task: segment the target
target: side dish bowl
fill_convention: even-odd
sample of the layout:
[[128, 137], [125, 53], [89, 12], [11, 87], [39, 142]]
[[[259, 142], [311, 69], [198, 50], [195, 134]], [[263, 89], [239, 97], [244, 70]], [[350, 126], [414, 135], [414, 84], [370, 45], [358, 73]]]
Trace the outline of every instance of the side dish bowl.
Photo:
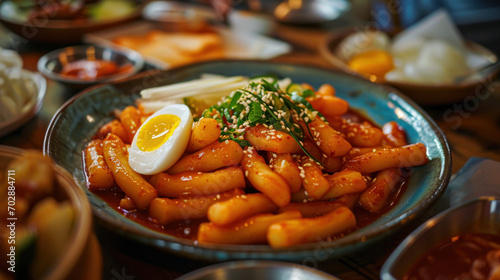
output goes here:
[[468, 233], [482, 233], [498, 235], [500, 232], [500, 197], [481, 197], [447, 210], [441, 213], [427, 221], [409, 235], [395, 250], [386, 261], [381, 270], [380, 275], [381, 279], [386, 280], [402, 279], [410, 270], [416, 262], [432, 249], [450, 240], [457, 235]]
[[[55, 178], [57, 182], [54, 194], [59, 197], [69, 201], [74, 211], [74, 222], [67, 243], [61, 246], [62, 250], [59, 259], [46, 269], [44, 275], [39, 275], [44, 279], [66, 279], [72, 275], [72, 271], [78, 270], [83, 257], [87, 256], [87, 245], [96, 241], [91, 241], [92, 227], [92, 222], [91, 209], [85, 193], [78, 187], [70, 174], [63, 168], [57, 165], [54, 165]], [[4, 170], [10, 162], [21, 157], [25, 151], [14, 147], [0, 145], [0, 169]], [[100, 254], [93, 256], [94, 261], [89, 262], [97, 266], [100, 266]], [[92, 272], [87, 271], [85, 275], [99, 275], [98, 267], [90, 269]], [[16, 173], [14, 169], [14, 180], [19, 182], [22, 178], [16, 178]], [[1, 177], [7, 175], [6, 171]]]
[[[460, 83], [452, 84], [430, 84], [414, 83], [398, 81], [385, 81], [380, 83], [394, 87], [421, 105], [442, 105], [464, 100], [468, 96], [475, 94], [479, 90], [485, 90], [486, 86], [497, 76], [499, 70], [494, 70], [484, 73], [478, 76], [477, 75]], [[320, 47], [320, 52], [323, 57], [335, 67], [347, 73], [355, 75], [360, 77], [365, 78], [362, 74], [357, 73], [347, 66], [347, 62], [343, 60], [335, 54], [338, 46], [344, 39], [355, 31], [354, 29], [348, 29], [343, 31], [332, 33], [328, 36]], [[483, 57], [494, 64], [498, 59], [496, 55], [487, 49], [476, 43], [468, 41], [465, 46], [471, 51]]]
[[[75, 96], [60, 108], [53, 118], [46, 133], [44, 144], [44, 152], [54, 159], [58, 164], [70, 171], [78, 185], [87, 192], [94, 214], [106, 226], [117, 233], [151, 246], [173, 253], [193, 258], [209, 260], [250, 259], [277, 259], [298, 261], [315, 255], [318, 250], [322, 251], [331, 258], [353, 253], [381, 240], [394, 232], [428, 208], [443, 192], [449, 181], [451, 169], [450, 151], [443, 133], [429, 116], [410, 100], [391, 88], [372, 83], [365, 80], [338, 72], [312, 67], [256, 61], [244, 61], [222, 60], [202, 63], [178, 68], [166, 72], [144, 73], [124, 81], [91, 88]], [[274, 249], [266, 245], [212, 245], [198, 244], [192, 240], [180, 238], [160, 233], [133, 222], [114, 210], [100, 198], [87, 190], [84, 172], [82, 168], [81, 159], [82, 150], [101, 126], [114, 118], [113, 111], [133, 104], [142, 89], [194, 79], [205, 73], [210, 73], [228, 76], [240, 75], [251, 76], [266, 74], [274, 74], [279, 77], [288, 77], [297, 82], [306, 82], [317, 88], [324, 83], [331, 83], [335, 88], [338, 96], [347, 100], [353, 108], [378, 124], [396, 120], [407, 133], [409, 143], [422, 142], [427, 148], [427, 153], [430, 160], [427, 165], [412, 169], [412, 175], [408, 182], [407, 189], [396, 206], [373, 223], [344, 237], [325, 244], [307, 244], [286, 248]]]

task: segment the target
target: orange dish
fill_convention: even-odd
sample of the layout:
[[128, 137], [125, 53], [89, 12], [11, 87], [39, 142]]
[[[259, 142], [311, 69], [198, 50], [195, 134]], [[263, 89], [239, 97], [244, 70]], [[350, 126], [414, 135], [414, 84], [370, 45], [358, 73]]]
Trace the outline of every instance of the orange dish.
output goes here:
[[112, 41], [121, 46], [136, 50], [144, 56], [154, 58], [162, 61], [166, 63], [171, 67], [183, 65], [195, 62], [220, 58], [224, 57], [224, 50], [222, 40], [219, 34], [210, 32], [202, 33], [172, 32], [165, 32], [157, 30], [153, 30], [144, 35], [134, 36], [119, 36]]

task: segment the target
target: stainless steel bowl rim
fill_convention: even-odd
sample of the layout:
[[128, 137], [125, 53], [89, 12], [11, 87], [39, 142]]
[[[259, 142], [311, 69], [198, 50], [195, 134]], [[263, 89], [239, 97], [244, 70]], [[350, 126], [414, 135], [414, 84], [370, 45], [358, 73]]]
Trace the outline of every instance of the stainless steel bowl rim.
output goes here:
[[[242, 261], [234, 261], [221, 263], [204, 267], [181, 276], [178, 280], [187, 280], [204, 279], [209, 276], [215, 279], [217, 278], [215, 276], [222, 274], [223, 271], [234, 271], [250, 269], [259, 272], [259, 276], [263, 273], [269, 273], [270, 270], [275, 269], [281, 269], [284, 276], [287, 272], [291, 273], [298, 268], [305, 278], [292, 278], [297, 280], [314, 279], [335, 280], [339, 280], [339, 278], [316, 269], [306, 266], [298, 264], [278, 261], [258, 260], [244, 260]], [[223, 279], [230, 280], [225, 278]]]
[[399, 256], [408, 250], [410, 246], [414, 244], [430, 229], [437, 225], [446, 218], [453, 213], [461, 209], [469, 207], [472, 205], [477, 204], [483, 202], [489, 202], [496, 201], [500, 203], [500, 197], [494, 196], [482, 196], [477, 198], [468, 200], [458, 205], [445, 210], [437, 214], [428, 220], [417, 228], [406, 237], [391, 254], [382, 267], [380, 271], [380, 278], [384, 280], [395, 280], [394, 276], [390, 272], [392, 267], [397, 261]]

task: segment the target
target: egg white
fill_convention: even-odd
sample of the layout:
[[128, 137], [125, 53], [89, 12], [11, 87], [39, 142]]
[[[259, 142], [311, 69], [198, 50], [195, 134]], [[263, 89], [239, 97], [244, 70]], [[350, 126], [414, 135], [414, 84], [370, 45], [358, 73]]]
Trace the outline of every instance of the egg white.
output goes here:
[[[186, 149], [190, 137], [193, 120], [190, 110], [186, 105], [180, 104], [172, 104], [164, 107], [153, 114], [143, 123], [136, 133], [129, 149], [129, 163], [132, 169], [138, 173], [146, 175], [156, 174], [166, 170], [178, 161]], [[178, 116], [181, 120], [180, 124], [176, 128], [172, 135], [157, 149], [148, 152], [140, 150], [137, 144], [139, 133], [143, 127], [145, 125], [155, 117], [163, 114], [169, 114]]]

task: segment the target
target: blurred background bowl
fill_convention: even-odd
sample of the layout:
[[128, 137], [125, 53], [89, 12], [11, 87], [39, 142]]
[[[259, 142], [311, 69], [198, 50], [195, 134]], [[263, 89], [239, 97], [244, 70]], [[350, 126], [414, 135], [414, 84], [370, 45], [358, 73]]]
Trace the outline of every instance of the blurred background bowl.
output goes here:
[[[38, 71], [48, 78], [66, 85], [73, 88], [82, 89], [91, 85], [123, 79], [131, 76], [143, 69], [144, 61], [141, 55], [135, 51], [123, 48], [114, 47], [88, 46], [73, 46], [52, 51], [41, 57], [38, 62]], [[118, 68], [130, 65], [130, 68], [125, 71], [95, 78], [96, 79], [83, 79], [60, 74], [63, 67], [69, 63], [74, 62], [79, 60], [102, 60], [115, 62]]]
[[[482, 76], [467, 80], [457, 84], [444, 84], [440, 85], [390, 81], [380, 81], [380, 83], [395, 87], [421, 105], [444, 105], [459, 101], [463, 101], [465, 97], [475, 94], [477, 89], [485, 86], [495, 78], [498, 73], [498, 69], [486, 73]], [[336, 55], [336, 50], [340, 43], [348, 36], [357, 30], [350, 28], [342, 31], [335, 32], [328, 35], [323, 43], [320, 47], [320, 52], [323, 57], [335, 67], [347, 73], [367, 79], [367, 77], [351, 69], [346, 62]], [[474, 52], [483, 56], [489, 61], [493, 63], [498, 60], [497, 56], [489, 50], [471, 41], [467, 41], [466, 46], [469, 50]]]
[[144, 19], [157, 23], [165, 30], [182, 31], [202, 31], [207, 29], [209, 25], [220, 22], [220, 19], [212, 8], [205, 6], [179, 2], [171, 1], [154, 1], [147, 4], [142, 11], [142, 15]]
[[[54, 19], [49, 16], [33, 21], [27, 21], [25, 15], [20, 15], [20, 13], [27, 13], [21, 8], [17, 8], [17, 4], [24, 2], [7, 0], [0, 3], [0, 22], [8, 29], [14, 33], [32, 42], [39, 43], [65, 45], [79, 43], [85, 34], [120, 25], [134, 20], [140, 18], [142, 10], [142, 1], [136, 0], [133, 1], [134, 4], [133, 11], [123, 16], [111, 17], [95, 20], [89, 18], [67, 19]], [[114, 11], [111, 11], [107, 14], [110, 14]]]
[[388, 280], [402, 279], [425, 254], [438, 246], [450, 241], [452, 237], [467, 233], [484, 233], [498, 235], [500, 232], [500, 197], [483, 197], [465, 203], [454, 208], [447, 210], [436, 216], [430, 219], [414, 231], [399, 245], [386, 261], [381, 270], [380, 275], [381, 279]]
[[[74, 211], [74, 217], [73, 226], [67, 242], [63, 247], [63, 250], [54, 264], [47, 268], [43, 279], [100, 279], [102, 263], [101, 262], [101, 255], [98, 243], [92, 231], [92, 218], [90, 205], [85, 194], [76, 184], [72, 176], [66, 170], [59, 166], [54, 164], [53, 167], [57, 184], [55, 184], [54, 197], [60, 198], [69, 201]], [[24, 150], [8, 146], [0, 145], [0, 169], [5, 170], [10, 162], [23, 156]], [[19, 178], [13, 177], [19, 182]], [[1, 174], [7, 174], [6, 171]], [[17, 226], [19, 228], [19, 220]]]

